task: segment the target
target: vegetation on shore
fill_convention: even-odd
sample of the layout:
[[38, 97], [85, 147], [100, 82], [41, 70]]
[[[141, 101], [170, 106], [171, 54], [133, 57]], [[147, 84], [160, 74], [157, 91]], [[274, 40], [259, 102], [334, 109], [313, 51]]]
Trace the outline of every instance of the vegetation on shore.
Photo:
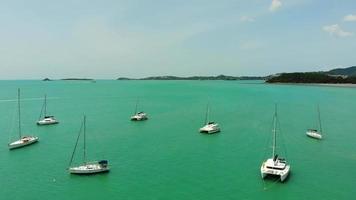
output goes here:
[[[266, 83], [314, 83], [337, 84], [356, 84], [356, 66], [346, 68], [341, 68], [333, 69], [329, 71], [315, 72], [304, 72], [284, 73], [272, 75], [266, 77], [262, 76], [229, 76], [225, 75], [211, 76], [191, 76], [187, 77], [171, 76], [154, 76], [142, 78], [132, 78], [120, 77], [115, 80], [225, 80], [229, 81], [240, 80], [266, 80]], [[70, 81], [90, 81], [95, 82], [95, 79], [85, 78], [65, 78], [59, 80]], [[50, 78], [46, 78], [42, 81], [52, 81]]]
[[[94, 79], [86, 78], [63, 78], [65, 79], [60, 79], [58, 80], [67, 81], [95, 81]], [[41, 81], [53, 81], [53, 79], [45, 78]]]
[[284, 73], [274, 76], [273, 76], [266, 80], [267, 83], [317, 83], [334, 84], [338, 84], [347, 83], [356, 84], [356, 77], [354, 76], [348, 77], [350, 76], [336, 75], [331, 75], [320, 72], [309, 72], [303, 73], [297, 72], [299, 73]]
[[81, 81], [92, 81], [95, 79], [85, 78], [67, 78], [63, 79], [59, 79], [62, 80], [69, 80], [74, 81], [72, 80], [76, 81], [78, 80]]
[[351, 66], [353, 67], [343, 68], [338, 68], [331, 70], [327, 72], [326, 73], [330, 75], [340, 75], [352, 77], [350, 76], [356, 76], [356, 66]]
[[263, 80], [266, 78], [264, 77], [255, 76], [251, 77], [245, 76], [238, 77], [232, 76], [221, 75], [217, 76], [193, 76], [187, 77], [169, 76], [156, 76], [143, 78], [135, 79], [121, 77], [116, 80], [232, 80], [230, 81], [237, 80]]
[[305, 72], [283, 73], [269, 76], [266, 80], [267, 83], [314, 83], [337, 84], [356, 84], [356, 66], [351, 66], [353, 67], [343, 68], [333, 69], [333, 70], [322, 72]]

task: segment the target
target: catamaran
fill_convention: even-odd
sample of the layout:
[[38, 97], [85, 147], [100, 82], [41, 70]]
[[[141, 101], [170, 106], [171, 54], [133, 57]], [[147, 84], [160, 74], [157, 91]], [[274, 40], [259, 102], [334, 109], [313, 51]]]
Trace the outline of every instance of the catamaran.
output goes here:
[[321, 131], [319, 131], [316, 129], [309, 129], [306, 131], [306, 135], [312, 138], [318, 139], [322, 139], [322, 127], [321, 123], [320, 110], [318, 105], [317, 110], [318, 114], [319, 130]]
[[132, 120], [130, 121], [140, 121], [147, 120], [148, 118], [146, 113], [142, 111], [138, 112], [137, 110], [138, 104], [138, 100], [137, 100], [134, 113], [133, 117], [132, 115], [130, 119]]
[[39, 138], [35, 136], [22, 136], [21, 127], [21, 115], [20, 98], [20, 89], [18, 89], [18, 127], [19, 139], [8, 144], [8, 146], [10, 150], [22, 147], [35, 143], [39, 140]]
[[212, 121], [209, 121], [210, 108], [208, 103], [207, 108], [205, 120], [204, 126], [198, 130], [200, 131], [198, 132], [210, 134], [216, 133], [221, 131], [220, 130], [219, 124], [216, 123]]
[[[74, 174], [94, 174], [98, 173], [107, 172], [109, 171], [108, 162], [107, 160], [95, 161], [87, 162], [86, 153], [86, 116], [84, 116], [82, 125], [79, 132], [74, 149], [71, 158], [69, 165], [69, 173]], [[73, 161], [74, 155], [75, 154], [79, 139], [82, 132], [82, 127], [83, 129], [83, 139], [84, 143], [83, 152], [83, 163], [77, 166], [71, 166]]]
[[[37, 125], [48, 125], [60, 123], [53, 117], [55, 116], [47, 115], [47, 95], [45, 95], [44, 100], [44, 101], [39, 118], [37, 122]], [[42, 117], [43, 115], [43, 119]]]
[[275, 113], [273, 119], [273, 139], [272, 154], [272, 158], [270, 158], [263, 162], [261, 166], [261, 175], [263, 179], [268, 175], [279, 176], [279, 177], [282, 183], [288, 176], [290, 171], [290, 166], [284, 158], [279, 157], [277, 153], [276, 154], [277, 138], [277, 119], [278, 121], [277, 114], [277, 105], [275, 108]]

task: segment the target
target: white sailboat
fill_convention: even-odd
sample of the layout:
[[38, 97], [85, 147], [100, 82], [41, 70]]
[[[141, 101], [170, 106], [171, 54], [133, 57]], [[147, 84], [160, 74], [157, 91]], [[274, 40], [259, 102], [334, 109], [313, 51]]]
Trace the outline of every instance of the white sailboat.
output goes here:
[[22, 136], [21, 127], [21, 115], [20, 98], [20, 89], [18, 89], [18, 127], [19, 139], [8, 144], [8, 146], [10, 150], [26, 146], [37, 142], [39, 138], [35, 136]]
[[212, 121], [209, 121], [210, 109], [209, 105], [208, 103], [207, 108], [205, 120], [204, 126], [198, 130], [200, 131], [198, 132], [210, 134], [216, 133], [221, 131], [220, 130], [219, 124], [216, 123]]
[[[92, 161], [88, 162], [86, 158], [86, 116], [84, 116], [83, 122], [77, 138], [76, 142], [71, 158], [69, 165], [69, 173], [74, 174], [94, 174], [98, 173], [107, 172], [109, 171], [108, 162], [107, 160], [96, 161]], [[79, 165], [75, 166], [71, 166], [73, 161], [74, 156], [82, 130], [83, 127], [83, 139], [84, 143], [83, 152], [83, 163]]]
[[138, 104], [138, 100], [137, 100], [134, 113], [133, 117], [132, 115], [130, 119], [132, 120], [130, 121], [140, 121], [147, 120], [148, 118], [146, 113], [142, 111], [138, 112], [137, 110]]
[[306, 131], [306, 135], [310, 137], [316, 139], [320, 139], [318, 140], [322, 139], [322, 130], [321, 119], [319, 105], [317, 108], [318, 114], [319, 130], [319, 131], [316, 129], [309, 129]]
[[54, 116], [48, 115], [47, 114], [47, 94], [46, 96], [45, 94], [44, 101], [39, 118], [38, 122], [37, 120], [37, 125], [50, 125], [59, 123], [55, 118]]
[[273, 140], [272, 153], [272, 157], [263, 162], [261, 166], [261, 176], [263, 179], [268, 175], [279, 176], [279, 177], [282, 183], [288, 176], [290, 171], [290, 165], [288, 165], [286, 160], [283, 158], [279, 157], [277, 153], [276, 154], [277, 138], [277, 105], [275, 108], [275, 113], [273, 119]]

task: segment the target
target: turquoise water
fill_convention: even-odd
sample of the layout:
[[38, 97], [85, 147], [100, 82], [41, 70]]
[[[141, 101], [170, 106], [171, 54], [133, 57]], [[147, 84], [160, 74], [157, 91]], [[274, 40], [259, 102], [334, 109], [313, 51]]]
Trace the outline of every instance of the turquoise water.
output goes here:
[[[281, 85], [268, 85], [258, 81], [101, 81], [95, 83], [76, 81], [55, 81], [51, 82], [33, 81], [0, 81], [0, 185], [0, 199], [145, 199], [205, 199], [355, 199], [356, 165], [356, 89], [351, 88]], [[66, 171], [84, 112], [87, 116], [87, 153], [90, 160], [108, 159], [111, 167], [110, 173], [91, 176], [81, 176], [71, 175]], [[281, 183], [271, 179], [264, 181], [260, 178], [260, 164], [271, 155], [270, 143], [272, 118], [274, 109], [274, 103], [278, 103], [278, 111], [281, 128], [278, 151], [285, 155], [291, 165], [292, 172], [287, 182]], [[41, 137], [39, 143], [9, 152], [7, 145], [10, 137], [15, 138], [17, 133], [16, 124], [16, 93], [19, 86], [22, 90], [22, 110], [23, 132]], [[44, 92], [48, 97], [48, 111], [59, 119], [61, 124], [39, 128], [34, 124], [40, 113]], [[199, 134], [198, 130], [204, 121], [206, 105], [209, 101], [211, 106], [211, 119], [221, 124], [222, 132], [212, 135]], [[305, 137], [305, 129], [317, 126], [316, 104], [320, 105], [325, 140], [319, 141]], [[140, 99], [139, 109], [148, 113], [150, 119], [143, 122], [132, 122], [128, 120], [134, 111], [137, 97]], [[76, 162], [80, 162], [81, 158], [77, 153]]]

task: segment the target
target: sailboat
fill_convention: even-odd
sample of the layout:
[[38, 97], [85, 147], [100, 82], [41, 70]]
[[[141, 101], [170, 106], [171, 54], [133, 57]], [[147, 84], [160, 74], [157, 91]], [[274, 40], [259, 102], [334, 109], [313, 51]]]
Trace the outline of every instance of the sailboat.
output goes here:
[[20, 89], [18, 89], [18, 127], [19, 139], [8, 144], [8, 146], [10, 150], [22, 147], [35, 143], [39, 140], [39, 138], [35, 136], [22, 136], [21, 127], [21, 115], [20, 98]]
[[316, 129], [309, 129], [306, 131], [306, 135], [312, 138], [318, 139], [322, 139], [322, 127], [321, 123], [320, 110], [318, 105], [317, 110], [318, 114], [319, 130], [321, 131], [319, 131]]
[[272, 154], [272, 158], [270, 158], [263, 162], [261, 166], [261, 175], [263, 179], [268, 175], [279, 176], [279, 177], [282, 183], [288, 176], [290, 171], [290, 165], [288, 165], [286, 160], [283, 158], [279, 157], [277, 153], [276, 154], [277, 138], [277, 120], [278, 122], [277, 113], [277, 107], [276, 105], [273, 120], [273, 139]]
[[205, 119], [205, 122], [203, 127], [199, 129], [199, 132], [204, 133], [211, 134], [215, 133], [220, 132], [220, 129], [219, 124], [216, 123], [212, 121], [209, 121], [210, 107], [208, 103], [207, 108]]
[[146, 113], [142, 111], [137, 112], [139, 111], [137, 111], [138, 105], [138, 100], [137, 100], [135, 108], [134, 115], [130, 117], [131, 121], [140, 121], [147, 120], [148, 118]]
[[[95, 161], [87, 162], [86, 153], [86, 116], [84, 116], [82, 125], [79, 132], [74, 149], [71, 158], [69, 165], [69, 173], [74, 174], [94, 174], [98, 173], [107, 172], [109, 171], [108, 162], [107, 160]], [[74, 155], [75, 154], [79, 139], [82, 132], [82, 127], [83, 129], [83, 139], [84, 143], [83, 152], [83, 163], [77, 166], [71, 166], [73, 161]]]
[[[44, 101], [39, 118], [38, 122], [37, 120], [37, 125], [48, 125], [60, 123], [54, 118], [54, 116], [47, 115], [47, 94], [46, 96], [45, 94]], [[43, 115], [43, 119], [42, 117]]]

